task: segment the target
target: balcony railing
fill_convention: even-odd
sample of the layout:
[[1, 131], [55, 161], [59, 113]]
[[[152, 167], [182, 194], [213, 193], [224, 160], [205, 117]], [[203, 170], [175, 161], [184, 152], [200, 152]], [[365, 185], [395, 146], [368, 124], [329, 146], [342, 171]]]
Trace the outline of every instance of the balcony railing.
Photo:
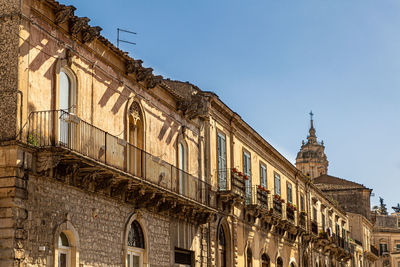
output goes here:
[[245, 191], [245, 180], [235, 172], [232, 171], [232, 169], [222, 169], [224, 170], [219, 170], [217, 171], [218, 179], [218, 190], [221, 192], [225, 192], [234, 194], [241, 197], [244, 197]]
[[315, 221], [311, 221], [311, 230], [313, 234], [318, 235], [318, 225]]
[[379, 252], [377, 248], [372, 245], [370, 245], [370, 250], [375, 256], [379, 257]]
[[282, 203], [279, 199], [273, 198], [273, 212], [281, 216], [282, 216]]
[[299, 226], [303, 228], [304, 229], [306, 229], [306, 214], [304, 212], [300, 212], [299, 217]]
[[286, 207], [286, 215], [288, 220], [292, 222], [296, 221], [295, 220], [295, 214], [294, 210], [287, 206]]
[[211, 188], [209, 184], [194, 176], [138, 148], [122, 139], [108, 133], [82, 120], [75, 115], [64, 111], [57, 110], [53, 111], [43, 111], [33, 112], [29, 115], [27, 124], [21, 134], [21, 140], [32, 146], [40, 148], [57, 147], [61, 147], [98, 162], [117, 169], [166, 190], [207, 206], [214, 206], [211, 202]]
[[251, 190], [251, 195], [246, 195], [246, 202], [244, 202], [248, 205], [253, 205], [258, 207], [266, 211], [268, 210], [268, 195], [267, 191], [265, 191], [257, 185], [253, 186], [252, 186], [249, 188], [247, 188], [247, 193], [249, 189]]

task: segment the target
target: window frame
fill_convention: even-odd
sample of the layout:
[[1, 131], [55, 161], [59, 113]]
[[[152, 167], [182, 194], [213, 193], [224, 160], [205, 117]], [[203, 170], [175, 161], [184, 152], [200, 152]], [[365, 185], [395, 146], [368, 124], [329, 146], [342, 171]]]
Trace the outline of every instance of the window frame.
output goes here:
[[267, 165], [262, 162], [260, 162], [260, 185], [266, 188], [267, 188], [268, 183], [267, 180]]
[[278, 173], [274, 172], [274, 194], [281, 196], [281, 177]]
[[[217, 168], [218, 186], [221, 188], [221, 182], [225, 182], [225, 185], [222, 186], [223, 188], [221, 189], [228, 189], [228, 180], [228, 169], [227, 154], [227, 145], [226, 134], [222, 132], [219, 130], [217, 130], [217, 134], [216, 138], [217, 144]], [[220, 146], [220, 142], [221, 144], [223, 143], [219, 140], [223, 141], [225, 150], [224, 151], [224, 157], [221, 157], [220, 154], [221, 149]], [[223, 162], [220, 162], [221, 158], [222, 159], [224, 158], [225, 163], [223, 164], [225, 165], [223, 169], [221, 169]], [[223, 176], [225, 177], [220, 177]], [[222, 180], [224, 179], [225, 181]]]
[[287, 191], [286, 189], [287, 193], [286, 191], [287, 195], [287, 202], [291, 204], [293, 203], [293, 187], [291, 183], [287, 181], [287, 189], [286, 187]]

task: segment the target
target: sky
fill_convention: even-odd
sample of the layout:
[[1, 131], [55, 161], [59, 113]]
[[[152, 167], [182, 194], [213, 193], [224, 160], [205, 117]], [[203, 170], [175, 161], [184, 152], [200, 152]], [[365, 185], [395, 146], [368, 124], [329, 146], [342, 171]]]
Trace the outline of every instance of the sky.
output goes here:
[[90, 25], [103, 27], [102, 35], [116, 44], [117, 28], [135, 31], [136, 35], [121, 33], [121, 39], [138, 43], [134, 45], [121, 44], [120, 48], [136, 59], [143, 59], [144, 66], [153, 68], [155, 73], [171, 79], [191, 82], [203, 90], [214, 92], [272, 145], [293, 163], [301, 145], [301, 141], [306, 138], [310, 124], [308, 113], [312, 110], [314, 114], [314, 123], [319, 140], [324, 140], [329, 163], [328, 174], [360, 183], [374, 190], [371, 205], [378, 204], [380, 196], [384, 198], [390, 213], [400, 199], [400, 135], [400, 0], [205, 0], [199, 1], [177, 0], [100, 0], [94, 1], [60, 0], [64, 4], [77, 6], [76, 15], [90, 17]]

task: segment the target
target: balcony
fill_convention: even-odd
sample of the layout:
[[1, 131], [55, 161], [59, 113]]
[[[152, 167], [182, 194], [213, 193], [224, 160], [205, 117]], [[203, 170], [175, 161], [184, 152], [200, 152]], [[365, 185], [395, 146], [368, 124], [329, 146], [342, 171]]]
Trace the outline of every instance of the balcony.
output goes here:
[[306, 213], [304, 212], [300, 212], [299, 217], [299, 226], [304, 230], [306, 230]]
[[217, 171], [218, 181], [218, 193], [221, 200], [226, 203], [227, 202], [237, 201], [240, 202], [245, 198], [245, 181], [242, 174], [236, 171], [236, 169], [224, 169]]
[[295, 219], [295, 212], [292, 208], [287, 205], [286, 210], [286, 216], [287, 220], [293, 223], [294, 223]]
[[247, 206], [252, 207], [258, 209], [262, 212], [267, 212], [268, 210], [268, 191], [258, 185], [255, 185], [250, 187], [246, 187], [246, 195], [245, 202]]
[[370, 246], [370, 251], [377, 257], [379, 257], [379, 252], [377, 248], [371, 245]]
[[[38, 154], [37, 172], [43, 171], [46, 167], [39, 158], [43, 155], [56, 155], [62, 168], [56, 173], [64, 173], [74, 166], [74, 173], [73, 182], [78, 185], [87, 184], [89, 180], [94, 180], [94, 184], [89, 187], [104, 191], [108, 191], [111, 196], [120, 193], [120, 197], [135, 196], [142, 196], [140, 203], [156, 204], [160, 208], [170, 205], [174, 207], [189, 205], [210, 212], [214, 212], [215, 204], [210, 185], [206, 182], [138, 148], [124, 140], [110, 134], [82, 120], [75, 115], [64, 111], [45, 111], [33, 112], [29, 115], [27, 123], [20, 135], [20, 140], [36, 150]], [[157, 199], [161, 201], [148, 202]]]
[[282, 217], [282, 203], [279, 198], [274, 197], [272, 203], [273, 201], [273, 214], [278, 215], [276, 216]]
[[311, 230], [312, 234], [316, 235], [317, 237], [318, 235], [318, 226], [317, 222], [313, 221], [311, 221]]

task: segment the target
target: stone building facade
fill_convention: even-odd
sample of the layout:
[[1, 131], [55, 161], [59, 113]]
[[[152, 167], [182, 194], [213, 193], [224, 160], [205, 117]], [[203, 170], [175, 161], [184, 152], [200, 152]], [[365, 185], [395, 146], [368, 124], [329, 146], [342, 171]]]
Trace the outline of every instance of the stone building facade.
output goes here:
[[112, 266], [235, 266], [239, 267], [262, 266], [350, 266], [351, 258], [349, 231], [349, 218], [343, 209], [329, 198], [313, 183], [216, 96], [189, 83], [165, 79], [152, 73], [152, 69], [143, 67], [141, 60], [131, 58], [100, 35], [101, 27], [90, 26], [88, 18], [75, 16], [75, 8], [52, 0], [0, 0], [0, 124], [0, 266], [53, 266], [57, 267]]

